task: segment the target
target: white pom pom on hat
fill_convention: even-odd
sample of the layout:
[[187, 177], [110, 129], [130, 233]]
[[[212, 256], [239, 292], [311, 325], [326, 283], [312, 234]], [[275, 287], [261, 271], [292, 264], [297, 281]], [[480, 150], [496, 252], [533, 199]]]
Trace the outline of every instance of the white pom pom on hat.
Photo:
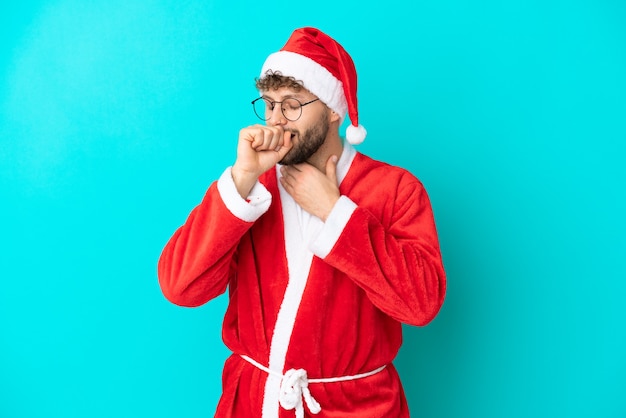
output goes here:
[[364, 127], [359, 124], [357, 101], [357, 78], [355, 66], [351, 57], [340, 44], [326, 34], [315, 28], [306, 27], [295, 30], [281, 50], [270, 55], [266, 60], [261, 71], [261, 78], [269, 71], [278, 72], [285, 76], [290, 76], [303, 83], [304, 87], [316, 96], [330, 108], [338, 114], [343, 122], [347, 112], [352, 124], [346, 129], [346, 140], [352, 144], [359, 144], [363, 142], [367, 133]]

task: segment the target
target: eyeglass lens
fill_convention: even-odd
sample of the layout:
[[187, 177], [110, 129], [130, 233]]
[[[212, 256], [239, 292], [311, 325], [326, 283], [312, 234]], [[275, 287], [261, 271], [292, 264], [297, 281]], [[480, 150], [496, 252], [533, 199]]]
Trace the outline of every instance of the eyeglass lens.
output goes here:
[[280, 105], [283, 116], [290, 121], [295, 121], [301, 116], [302, 106], [298, 100], [291, 98], [286, 99], [281, 103], [273, 102], [267, 99], [263, 98], [259, 100], [254, 101], [254, 111], [259, 118], [263, 120], [270, 120], [275, 105]]

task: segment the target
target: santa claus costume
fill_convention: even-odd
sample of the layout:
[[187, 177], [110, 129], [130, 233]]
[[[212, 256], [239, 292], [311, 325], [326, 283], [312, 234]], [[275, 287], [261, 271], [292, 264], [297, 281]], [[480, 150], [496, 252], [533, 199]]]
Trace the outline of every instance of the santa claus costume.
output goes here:
[[309, 416], [341, 418], [386, 417], [409, 417], [409, 413], [399, 377], [392, 364], [402, 342], [402, 324], [425, 325], [435, 317], [443, 302], [446, 283], [430, 201], [421, 183], [409, 171], [374, 160], [356, 151], [350, 143], [359, 143], [366, 135], [359, 123], [356, 102], [356, 73], [351, 58], [337, 42], [314, 28], [297, 29], [282, 50], [269, 56], [260, 75], [270, 70], [294, 77], [332, 109], [349, 116], [352, 123], [336, 168], [341, 196], [325, 222], [303, 210], [280, 184], [280, 166], [263, 173], [246, 200], [237, 191], [229, 169], [209, 187], [204, 198], [167, 243], [158, 264], [159, 280], [165, 297], [181, 306], [199, 306], [228, 290], [229, 302], [223, 325], [223, 340], [232, 353], [223, 367], [223, 392], [215, 417], [299, 417]]

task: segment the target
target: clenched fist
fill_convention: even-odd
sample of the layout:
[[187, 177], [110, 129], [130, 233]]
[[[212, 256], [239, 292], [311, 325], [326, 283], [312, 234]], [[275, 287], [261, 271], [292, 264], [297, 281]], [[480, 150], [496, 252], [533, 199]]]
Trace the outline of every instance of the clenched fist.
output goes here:
[[239, 138], [236, 161], [232, 168], [232, 175], [239, 194], [244, 198], [246, 198], [260, 175], [278, 163], [287, 153], [292, 148], [291, 137], [291, 132], [284, 130], [282, 126], [253, 125], [242, 129], [239, 134]]

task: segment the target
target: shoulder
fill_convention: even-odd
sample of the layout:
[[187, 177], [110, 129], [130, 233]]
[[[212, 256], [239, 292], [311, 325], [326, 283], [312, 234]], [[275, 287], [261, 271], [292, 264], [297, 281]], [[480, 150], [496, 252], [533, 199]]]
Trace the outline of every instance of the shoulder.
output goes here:
[[430, 203], [425, 188], [419, 179], [407, 169], [376, 160], [361, 153], [357, 153], [346, 177], [340, 187], [340, 191], [346, 195], [358, 205], [378, 214], [379, 220], [387, 215], [401, 213], [410, 207], [428, 207]]
[[406, 222], [416, 219], [421, 215], [431, 211], [429, 199], [425, 189], [420, 180], [413, 174], [406, 169], [373, 159], [358, 152], [348, 173], [340, 187], [341, 192], [349, 198], [361, 208], [366, 210], [385, 225], [389, 226], [397, 224], [406, 226]]
[[419, 179], [412, 173], [403, 167], [395, 166], [388, 163], [376, 160], [364, 154], [357, 152], [347, 178], [351, 184], [361, 186], [375, 190], [394, 190], [400, 193], [404, 188], [414, 189], [416, 188], [423, 189], [423, 185]]

